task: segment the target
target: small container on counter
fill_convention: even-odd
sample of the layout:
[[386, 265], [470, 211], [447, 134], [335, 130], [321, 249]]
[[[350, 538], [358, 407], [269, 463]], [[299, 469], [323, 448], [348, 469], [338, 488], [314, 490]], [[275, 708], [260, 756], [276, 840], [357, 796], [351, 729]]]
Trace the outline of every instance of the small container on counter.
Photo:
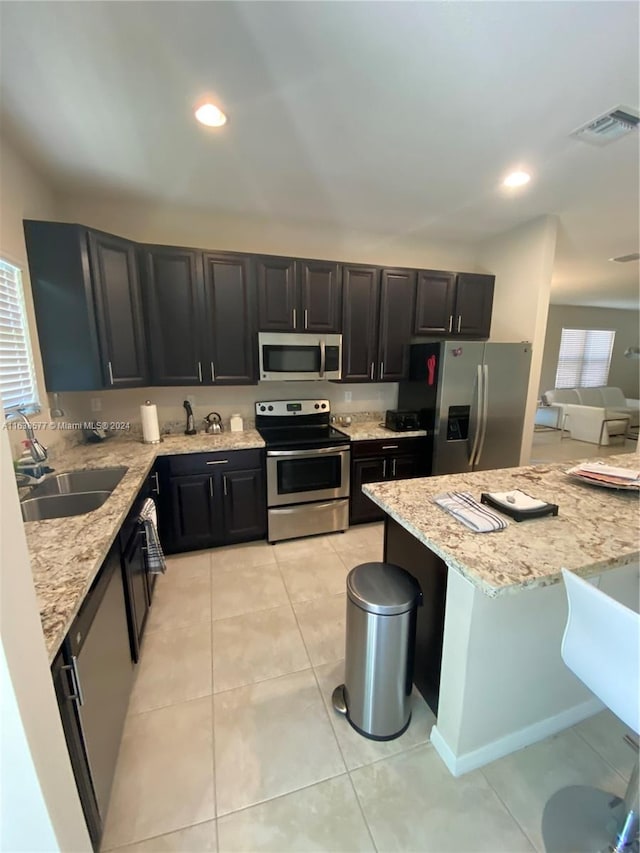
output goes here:
[[230, 432], [243, 432], [243, 419], [239, 413], [233, 413], [230, 418]]

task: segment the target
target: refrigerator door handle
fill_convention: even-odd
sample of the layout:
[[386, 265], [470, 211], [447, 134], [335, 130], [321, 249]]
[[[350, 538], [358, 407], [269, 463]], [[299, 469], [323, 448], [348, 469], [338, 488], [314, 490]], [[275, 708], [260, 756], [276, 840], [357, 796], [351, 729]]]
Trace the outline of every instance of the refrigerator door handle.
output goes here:
[[480, 434], [480, 440], [474, 464], [479, 464], [485, 441], [487, 431], [488, 413], [489, 373], [487, 364], [483, 364], [483, 369], [484, 378], [483, 387], [483, 395], [482, 418]]
[[469, 464], [472, 468], [475, 463], [478, 445], [482, 430], [482, 405], [484, 396], [483, 389], [483, 365], [477, 364], [477, 395], [476, 402], [477, 406], [476, 413], [476, 429], [471, 450], [469, 457]]

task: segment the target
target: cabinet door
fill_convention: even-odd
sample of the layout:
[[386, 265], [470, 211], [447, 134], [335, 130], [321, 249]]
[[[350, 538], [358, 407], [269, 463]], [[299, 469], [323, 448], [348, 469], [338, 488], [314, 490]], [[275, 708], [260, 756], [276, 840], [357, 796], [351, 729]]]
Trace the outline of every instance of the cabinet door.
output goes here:
[[344, 381], [373, 381], [376, 367], [379, 293], [379, 269], [372, 267], [343, 267], [344, 300], [343, 315], [343, 358], [342, 375]]
[[208, 547], [221, 543], [224, 539], [222, 521], [219, 510], [219, 499], [217, 493], [220, 483], [215, 481], [213, 475], [191, 475], [170, 478], [172, 528], [168, 543], [170, 551], [182, 551]]
[[370, 458], [358, 459], [352, 462], [351, 479], [350, 516], [350, 524], [376, 521], [384, 518], [385, 514], [378, 506], [362, 493], [361, 489], [364, 484], [385, 480], [390, 461], [383, 457], [377, 458]]
[[208, 344], [210, 359], [203, 366], [204, 381], [222, 384], [249, 384], [257, 382], [257, 364], [255, 342], [255, 322], [253, 312], [254, 304], [249, 259], [242, 256], [205, 253], [204, 258], [204, 276], [206, 308], [203, 337]]
[[263, 257], [256, 260], [256, 276], [258, 295], [258, 323], [260, 331], [294, 331], [298, 325], [298, 314], [295, 260], [289, 258], [269, 257]]
[[393, 456], [390, 461], [390, 477], [393, 479], [405, 479], [422, 476], [427, 476], [429, 472], [430, 462], [425, 447], [425, 453], [421, 455], [412, 454]]
[[489, 275], [466, 273], [461, 273], [457, 276], [455, 333], [463, 337], [471, 337], [488, 338], [490, 333], [495, 276]]
[[237, 542], [266, 537], [267, 522], [266, 495], [264, 477], [262, 468], [243, 470], [231, 470], [222, 474], [224, 531], [226, 542]]
[[156, 246], [145, 249], [143, 253], [144, 284], [143, 291], [146, 307], [151, 366], [151, 380], [153, 385], [196, 385], [202, 383], [204, 367], [200, 334], [203, 313], [202, 276], [202, 257], [200, 253], [176, 248]]
[[139, 661], [141, 643], [149, 607], [149, 597], [146, 567], [143, 549], [145, 542], [144, 530], [139, 524], [124, 552], [123, 563], [125, 578], [125, 587], [127, 611], [132, 657], [135, 662]]
[[102, 355], [105, 387], [133, 387], [148, 384], [148, 375], [141, 295], [134, 245], [127, 241], [105, 234], [89, 232], [88, 238], [91, 273], [94, 291], [97, 325]]
[[427, 270], [418, 272], [414, 328], [414, 335], [448, 335], [454, 331], [454, 320], [455, 284], [456, 278], [455, 273]]
[[301, 331], [324, 333], [340, 333], [342, 326], [342, 290], [341, 269], [338, 264], [329, 261], [298, 261], [302, 317], [298, 318], [298, 326]]
[[408, 366], [409, 346], [413, 323], [412, 313], [414, 308], [416, 273], [412, 270], [383, 270], [380, 303], [380, 328], [377, 370], [375, 374], [380, 381], [396, 381], [406, 378], [408, 374]]

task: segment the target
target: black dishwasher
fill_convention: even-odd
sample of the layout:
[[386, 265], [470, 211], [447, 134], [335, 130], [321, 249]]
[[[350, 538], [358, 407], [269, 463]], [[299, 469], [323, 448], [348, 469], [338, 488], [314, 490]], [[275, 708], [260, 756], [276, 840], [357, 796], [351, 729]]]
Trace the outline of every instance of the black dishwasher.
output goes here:
[[94, 847], [98, 846], [108, 805], [133, 677], [134, 667], [131, 657], [119, 547], [117, 542], [110, 551], [63, 644], [61, 662], [57, 657], [53, 672], [67, 742], [86, 819]]

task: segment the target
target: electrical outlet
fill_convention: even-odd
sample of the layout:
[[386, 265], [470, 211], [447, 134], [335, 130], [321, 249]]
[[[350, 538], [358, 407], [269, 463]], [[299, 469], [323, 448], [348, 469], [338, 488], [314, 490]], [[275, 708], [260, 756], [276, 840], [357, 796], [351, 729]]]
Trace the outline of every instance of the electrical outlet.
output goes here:
[[102, 409], [102, 402], [101, 398], [91, 398], [90, 403], [92, 413], [93, 412], [100, 412]]
[[347, 402], [352, 402], [352, 392], [350, 391], [345, 391], [344, 394], [344, 401]]
[[187, 402], [189, 402], [192, 407], [195, 406], [195, 396], [193, 395], [187, 395], [185, 398]]

